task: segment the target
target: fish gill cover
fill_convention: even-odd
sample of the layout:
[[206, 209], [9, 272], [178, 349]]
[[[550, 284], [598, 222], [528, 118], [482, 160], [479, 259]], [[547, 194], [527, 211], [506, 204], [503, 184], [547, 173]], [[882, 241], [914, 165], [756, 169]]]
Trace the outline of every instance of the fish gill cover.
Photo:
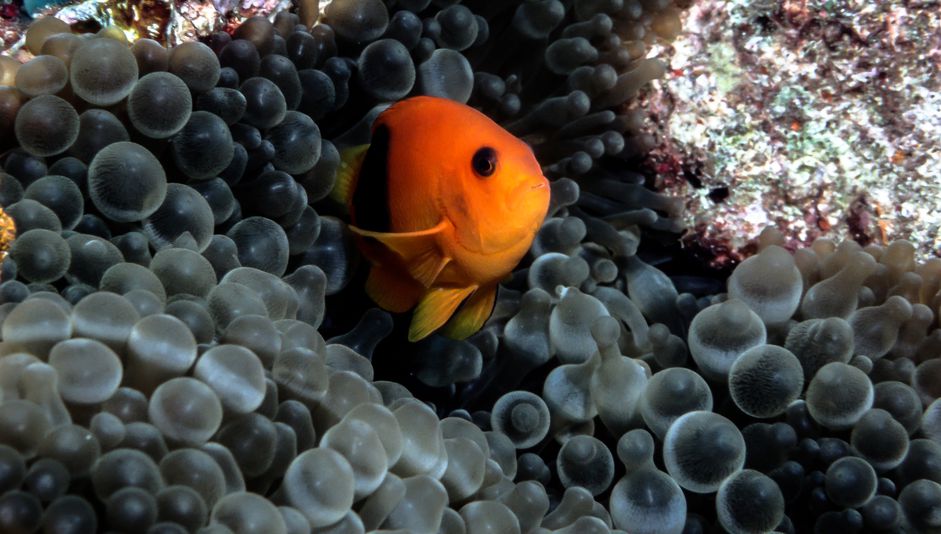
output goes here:
[[[824, 239], [789, 252], [783, 233], [769, 228], [752, 245], [756, 253], [727, 273], [710, 270], [678, 246], [684, 200], [651, 191], [644, 164], [656, 143], [641, 94], [667, 67], [654, 53], [679, 33], [683, 4], [662, 0], [538, 0], [521, 2], [333, 0], [316, 20], [307, 1], [297, 13], [283, 11], [167, 48], [112, 26], [92, 35], [49, 16], [31, 24], [18, 59], [0, 57], [0, 205], [17, 227], [0, 283], [0, 527], [2, 532], [521, 532], [781, 532], [934, 531], [941, 499], [941, 344], [936, 315], [941, 299], [941, 259], [920, 260], [910, 241], [863, 245]], [[342, 212], [330, 200], [343, 148], [369, 142], [369, 125], [390, 102], [423, 93], [475, 106], [531, 145], [552, 185], [549, 213], [524, 260], [500, 287], [493, 313], [480, 332], [461, 342], [436, 335], [408, 344], [407, 318], [375, 309], [363, 290], [366, 270]]]

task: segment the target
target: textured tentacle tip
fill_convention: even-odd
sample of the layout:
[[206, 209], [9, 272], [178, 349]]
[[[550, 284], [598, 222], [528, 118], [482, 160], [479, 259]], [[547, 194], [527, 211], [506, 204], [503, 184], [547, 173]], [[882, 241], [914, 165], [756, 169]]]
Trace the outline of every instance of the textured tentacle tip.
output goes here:
[[615, 347], [621, 332], [619, 324], [615, 318], [608, 316], [600, 316], [591, 324], [590, 331], [599, 350], [602, 351]]
[[603, 492], [611, 485], [614, 474], [614, 462], [610, 450], [600, 441], [592, 436], [581, 435], [572, 437], [564, 443], [557, 457], [557, 473], [564, 487], [581, 487], [587, 489], [594, 497]]
[[649, 431], [643, 429], [634, 429], [623, 434], [617, 442], [616, 450], [618, 457], [628, 471], [632, 471], [644, 467], [652, 467], [654, 464], [655, 442]]
[[365, 312], [362, 318], [353, 329], [342, 335], [327, 340], [328, 343], [336, 343], [345, 345], [366, 358], [371, 359], [373, 351], [378, 343], [380, 342], [392, 332], [393, 324], [391, 315], [386, 311], [376, 308], [371, 308]]
[[658, 470], [654, 463], [655, 443], [650, 433], [644, 429], [634, 429], [623, 434], [617, 444], [617, 455], [625, 467], [625, 474], [612, 490], [609, 501], [609, 508], [614, 526], [636, 532], [644, 533], [681, 532], [686, 521], [686, 501], [680, 488], [674, 478]]
[[526, 38], [535, 40], [547, 37], [564, 18], [566, 9], [559, 0], [550, 0], [541, 2], [527, 2], [520, 5], [514, 13], [512, 27]]

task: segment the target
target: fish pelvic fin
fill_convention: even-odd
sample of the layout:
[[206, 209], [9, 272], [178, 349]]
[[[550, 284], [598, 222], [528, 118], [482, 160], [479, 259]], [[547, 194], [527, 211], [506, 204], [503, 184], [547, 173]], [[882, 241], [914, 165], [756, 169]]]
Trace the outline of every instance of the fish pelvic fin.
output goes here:
[[382, 308], [393, 313], [402, 313], [414, 307], [420, 299], [425, 288], [410, 278], [408, 274], [400, 270], [380, 265], [373, 265], [370, 270], [365, 286], [365, 292]]
[[380, 243], [400, 260], [405, 269], [412, 277], [426, 288], [430, 288], [434, 283], [441, 272], [451, 260], [442, 249], [438, 241], [438, 236], [450, 228], [450, 222], [445, 219], [437, 225], [429, 229], [413, 232], [392, 233], [376, 232], [350, 227], [353, 232], [365, 238], [374, 240]]
[[481, 329], [493, 310], [497, 288], [493, 287], [480, 288], [463, 303], [458, 311], [442, 328], [441, 333], [447, 337], [460, 340], [468, 337]]
[[435, 287], [429, 288], [419, 302], [413, 315], [409, 330], [408, 338], [411, 343], [423, 339], [435, 331], [449, 319], [463, 300], [469, 296], [477, 289], [476, 285], [465, 287]]
[[353, 195], [355, 188], [355, 182], [370, 144], [364, 144], [343, 149], [340, 153], [341, 159], [337, 171], [335, 183], [330, 195], [333, 200], [345, 207], [348, 207]]

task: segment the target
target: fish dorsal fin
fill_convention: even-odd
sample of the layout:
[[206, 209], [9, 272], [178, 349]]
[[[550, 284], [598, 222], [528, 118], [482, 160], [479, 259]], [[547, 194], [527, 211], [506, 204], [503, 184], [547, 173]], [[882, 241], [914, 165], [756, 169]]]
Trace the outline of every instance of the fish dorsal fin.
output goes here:
[[433, 287], [428, 290], [418, 303], [413, 315], [409, 330], [408, 339], [413, 342], [425, 338], [449, 320], [462, 301], [476, 290], [478, 286], [474, 286], [452, 288], [448, 287]]
[[444, 252], [439, 244], [438, 237], [450, 228], [451, 224], [447, 219], [443, 219], [439, 224], [429, 229], [413, 232], [391, 233], [377, 232], [366, 230], [351, 226], [352, 231], [366, 238], [375, 240], [398, 257], [404, 267], [413, 278], [426, 287], [430, 287], [444, 268], [451, 260]]
[[364, 144], [343, 149], [340, 154], [340, 164], [337, 170], [335, 183], [330, 195], [333, 200], [345, 207], [348, 206], [352, 198], [356, 183], [356, 179], [370, 144]]
[[457, 312], [445, 325], [440, 332], [451, 339], [465, 339], [481, 329], [483, 325], [490, 316], [493, 309], [497, 290], [494, 286], [479, 289], [462, 304]]

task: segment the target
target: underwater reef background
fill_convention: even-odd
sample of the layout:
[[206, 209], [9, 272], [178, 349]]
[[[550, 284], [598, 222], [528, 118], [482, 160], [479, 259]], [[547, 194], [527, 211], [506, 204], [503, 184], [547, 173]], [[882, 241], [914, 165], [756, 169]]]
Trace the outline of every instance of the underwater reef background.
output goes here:
[[915, 243], [918, 258], [938, 257], [941, 214], [938, 174], [941, 155], [941, 14], [938, 2], [801, 1], [704, 0], [695, 3], [683, 16], [684, 31], [662, 51], [670, 58], [668, 73], [642, 105], [651, 111], [653, 129], [660, 141], [648, 158], [660, 190], [686, 199], [684, 219], [690, 231], [684, 238], [688, 246], [700, 248], [715, 265], [739, 261], [749, 253], [748, 241], [770, 224], [785, 233], [789, 248], [808, 245], [818, 237], [850, 237], [863, 245], [905, 238]]
[[[717, 266], [680, 241], [689, 202], [653, 189], [663, 177], [649, 174], [651, 158], [669, 156], [652, 132], [649, 84], [670, 74], [656, 53], [680, 34], [684, 3], [661, 0], [463, 0], [333, 0], [322, 9], [309, 2], [211, 32], [198, 41], [131, 39], [119, 23], [90, 33], [53, 17], [36, 19], [22, 43], [32, 59], [0, 56], [0, 206], [16, 228], [0, 278], [0, 532], [204, 532], [208, 533], [505, 532], [938, 532], [941, 509], [941, 258], [923, 259], [913, 241], [867, 242], [821, 238], [797, 247], [786, 229], [766, 228], [750, 245], [751, 257]], [[493, 314], [480, 332], [462, 342], [435, 335], [414, 345], [406, 341], [408, 317], [380, 311], [364, 294], [365, 267], [340, 209], [329, 200], [343, 148], [368, 142], [370, 122], [390, 103], [417, 94], [443, 96], [478, 108], [532, 146], [553, 189], [549, 213], [527, 256], [500, 289]]]

